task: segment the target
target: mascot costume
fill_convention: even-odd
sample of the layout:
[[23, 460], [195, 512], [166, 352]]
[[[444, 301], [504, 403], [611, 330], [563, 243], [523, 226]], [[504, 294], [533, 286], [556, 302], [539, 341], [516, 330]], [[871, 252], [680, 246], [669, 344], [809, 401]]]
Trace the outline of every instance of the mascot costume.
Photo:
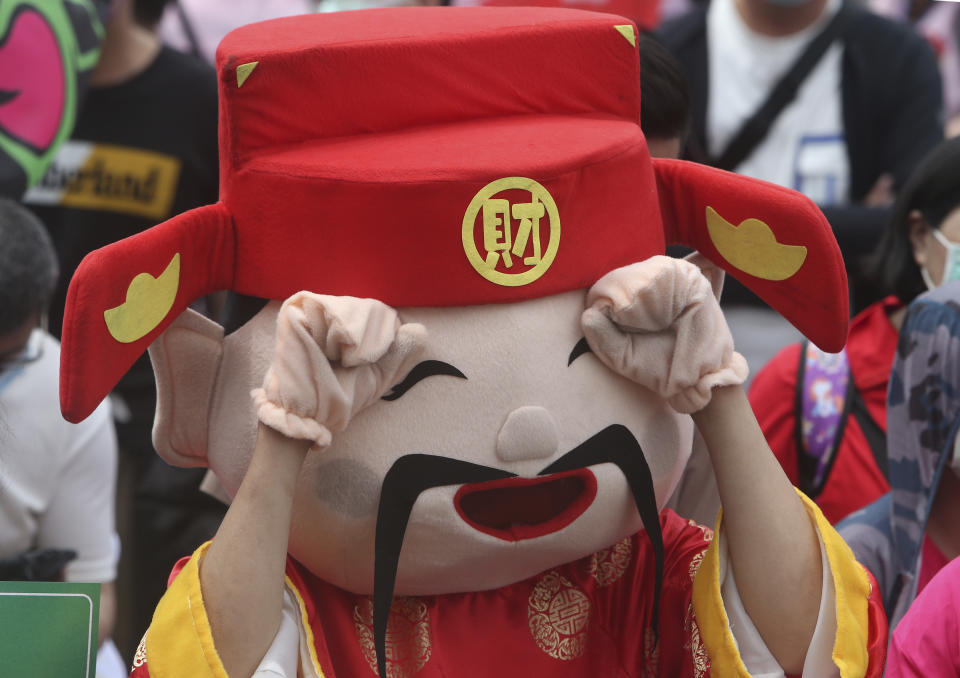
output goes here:
[[[215, 539], [178, 564], [135, 660], [134, 676], [422, 677], [603, 676], [880, 676], [887, 629], [869, 578], [814, 506], [792, 489], [763, 440], [740, 386], [747, 373], [715, 300], [724, 270], [742, 280], [823, 348], [837, 351], [844, 343], [848, 310], [843, 263], [828, 225], [813, 203], [789, 190], [683, 161], [651, 161], [639, 124], [640, 92], [635, 26], [613, 15], [537, 8], [403, 8], [298, 17], [242, 27], [219, 46], [221, 200], [90, 254], [71, 281], [63, 337], [62, 408], [70, 421], [85, 417], [149, 345], [160, 393], [154, 435], [158, 453], [171, 464], [210, 467], [233, 503]], [[696, 424], [716, 472], [724, 512], [715, 532], [663, 510], [691, 453]], [[190, 302], [217, 289], [230, 291], [222, 325], [189, 310]], [[699, 250], [689, 262], [661, 256], [674, 241]]]

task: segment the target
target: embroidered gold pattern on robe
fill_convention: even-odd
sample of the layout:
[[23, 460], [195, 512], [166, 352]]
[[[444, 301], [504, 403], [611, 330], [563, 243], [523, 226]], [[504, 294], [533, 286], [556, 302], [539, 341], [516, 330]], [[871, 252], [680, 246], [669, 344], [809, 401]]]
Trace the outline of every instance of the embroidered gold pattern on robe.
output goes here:
[[[684, 625], [687, 632], [688, 642], [683, 646], [690, 651], [694, 670], [694, 678], [701, 678], [706, 675], [710, 667], [709, 657], [700, 635], [699, 627], [696, 621], [692, 600], [687, 609]], [[706, 547], [692, 559], [690, 564], [689, 573], [691, 580], [695, 579], [706, 553], [708, 547]], [[703, 527], [705, 542], [709, 543], [712, 539], [713, 534], [711, 529]]]
[[711, 543], [714, 535], [714, 531], [710, 528], [699, 524], [692, 520], [688, 520], [688, 525], [698, 528], [701, 532], [706, 543]]
[[145, 646], [146, 640], [146, 635], [145, 633], [140, 642], [136, 651], [131, 670], [140, 667], [146, 663], [147, 659]]
[[[386, 673], [388, 678], [411, 678], [430, 660], [432, 649], [428, 608], [422, 601], [412, 597], [400, 597], [394, 599], [392, 603], [386, 633]], [[354, 609], [353, 620], [363, 654], [374, 673], [377, 674], [377, 666], [373, 627], [373, 600], [368, 597], [359, 602]]]
[[653, 628], [648, 627], [645, 632], [644, 637], [644, 666], [642, 674], [643, 678], [656, 678], [659, 674], [660, 647]]
[[685, 628], [687, 632], [688, 640], [684, 648], [690, 650], [694, 673], [694, 678], [703, 678], [709, 670], [710, 666], [709, 656], [701, 638], [699, 628], [695, 616], [692, 601], [688, 606], [685, 621]]
[[633, 537], [627, 537], [611, 547], [600, 551], [592, 555], [587, 562], [587, 573], [593, 577], [599, 586], [608, 586], [614, 583], [622, 576], [629, 566], [633, 555]]
[[568, 580], [555, 571], [550, 571], [542, 576], [534, 588], [529, 598], [528, 614], [530, 631], [539, 648], [551, 657], [561, 660], [572, 660], [582, 655], [586, 647], [587, 629], [590, 613], [590, 602], [586, 595]]

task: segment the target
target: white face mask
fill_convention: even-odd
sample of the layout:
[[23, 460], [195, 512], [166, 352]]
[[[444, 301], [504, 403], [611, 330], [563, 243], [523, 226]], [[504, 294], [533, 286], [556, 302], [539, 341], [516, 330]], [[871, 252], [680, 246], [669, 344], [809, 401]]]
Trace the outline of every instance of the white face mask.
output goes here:
[[[951, 281], [960, 280], [960, 244], [953, 243], [949, 240], [937, 229], [930, 229], [936, 240], [945, 248], [946, 254], [943, 273], [939, 285], [942, 285]], [[928, 289], [934, 289], [938, 285], [933, 283], [931, 276], [924, 266], [920, 266], [921, 275]]]

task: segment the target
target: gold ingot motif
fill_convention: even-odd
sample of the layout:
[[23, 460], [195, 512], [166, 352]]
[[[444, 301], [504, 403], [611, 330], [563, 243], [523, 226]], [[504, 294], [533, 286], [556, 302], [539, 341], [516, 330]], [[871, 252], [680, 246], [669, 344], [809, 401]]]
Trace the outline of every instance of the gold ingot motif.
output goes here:
[[179, 288], [180, 274], [180, 253], [175, 253], [166, 268], [157, 278], [147, 273], [141, 273], [134, 277], [128, 286], [124, 303], [119, 306], [104, 311], [104, 319], [110, 335], [119, 343], [132, 343], [144, 337], [161, 324], [173, 306]]
[[[559, 247], [561, 231], [559, 214], [554, 200], [546, 188], [533, 179], [522, 177], [507, 177], [490, 182], [476, 194], [468, 206], [462, 222], [462, 245], [470, 265], [484, 278], [497, 285], [512, 287], [530, 284], [544, 275], [553, 263]], [[512, 202], [496, 195], [509, 190], [520, 190], [530, 193], [530, 202]], [[481, 218], [483, 255], [478, 247], [475, 233], [478, 215]], [[541, 221], [547, 219], [547, 245], [543, 246], [543, 225]], [[506, 271], [496, 269], [501, 264]], [[520, 271], [523, 266], [532, 267]]]
[[735, 268], [753, 276], [770, 281], [782, 281], [790, 278], [799, 271], [807, 257], [807, 248], [803, 246], [780, 244], [771, 228], [764, 222], [758, 219], [747, 219], [735, 226], [717, 213], [713, 208], [708, 206], [706, 210], [706, 223], [710, 239], [720, 255]]
[[572, 583], [555, 571], [550, 571], [542, 576], [531, 593], [528, 603], [529, 627], [534, 640], [539, 648], [552, 658], [565, 661], [573, 660], [583, 655], [586, 648], [587, 634], [591, 606], [588, 597]]
[[[429, 614], [426, 604], [415, 597], [398, 597], [393, 600], [387, 625], [385, 649], [386, 655], [386, 678], [411, 678], [417, 674], [430, 659], [432, 651]], [[353, 619], [362, 652], [374, 674], [378, 674], [373, 625], [373, 599], [368, 597], [359, 601], [354, 610]]]
[[609, 586], [621, 578], [631, 563], [633, 554], [633, 537], [627, 537], [611, 547], [602, 550], [592, 555], [587, 562], [587, 573], [602, 587]]

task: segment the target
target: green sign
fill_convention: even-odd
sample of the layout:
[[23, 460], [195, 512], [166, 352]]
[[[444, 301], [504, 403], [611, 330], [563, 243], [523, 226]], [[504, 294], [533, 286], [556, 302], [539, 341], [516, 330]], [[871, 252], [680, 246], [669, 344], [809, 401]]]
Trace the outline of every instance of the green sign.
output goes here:
[[0, 582], [0, 676], [10, 676], [64, 678], [95, 678], [97, 648], [100, 584], [16, 582]]

